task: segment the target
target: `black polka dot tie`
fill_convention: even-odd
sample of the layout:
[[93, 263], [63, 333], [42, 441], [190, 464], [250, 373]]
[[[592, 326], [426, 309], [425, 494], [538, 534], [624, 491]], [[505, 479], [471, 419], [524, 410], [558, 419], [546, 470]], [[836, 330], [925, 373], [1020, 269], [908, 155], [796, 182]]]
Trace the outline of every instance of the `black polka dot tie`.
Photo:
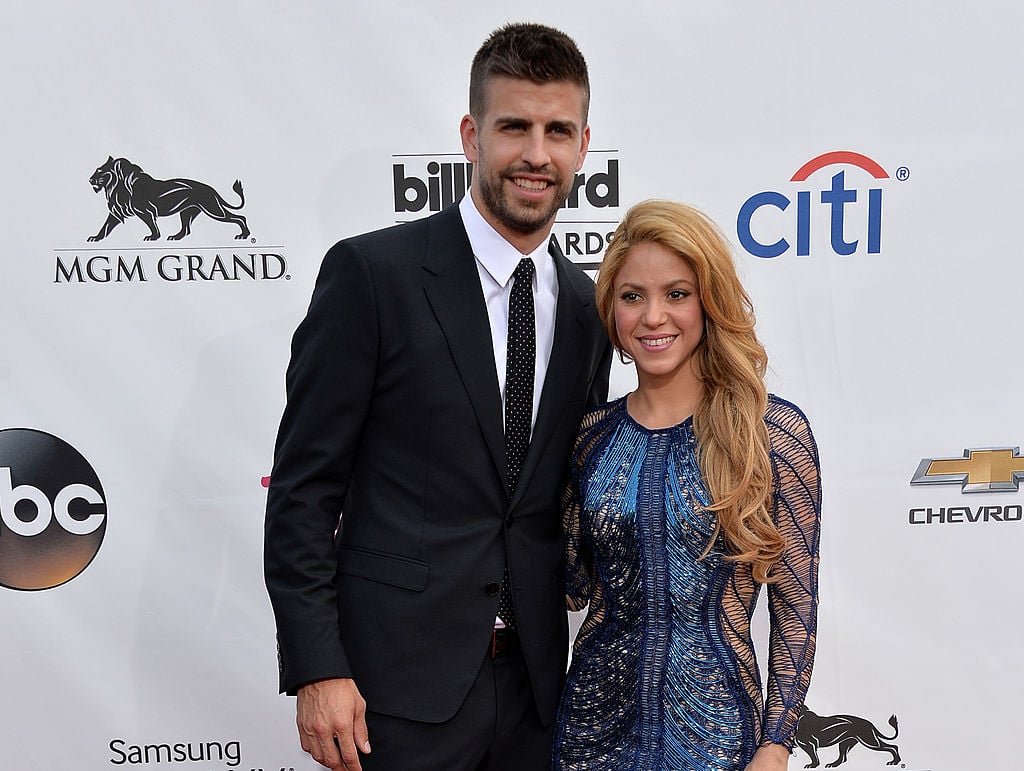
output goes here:
[[508, 569], [506, 564], [503, 576], [499, 598], [499, 602], [497, 614], [507, 629], [516, 629], [516, 621], [514, 608], [511, 595], [510, 581]]
[[[532, 423], [535, 356], [536, 346], [533, 288], [534, 264], [529, 258], [523, 258], [515, 270], [510, 299], [506, 363], [505, 422], [506, 455], [510, 489], [514, 491], [519, 478], [529, 445]], [[514, 629], [516, 625], [508, 569], [506, 564], [499, 601], [498, 615], [507, 627]]]
[[535, 268], [531, 259], [523, 258], [516, 269], [510, 298], [506, 366], [505, 423], [506, 448], [510, 487], [514, 489], [523, 465], [529, 444], [532, 420], [535, 357], [536, 345], [534, 306], [532, 285]]

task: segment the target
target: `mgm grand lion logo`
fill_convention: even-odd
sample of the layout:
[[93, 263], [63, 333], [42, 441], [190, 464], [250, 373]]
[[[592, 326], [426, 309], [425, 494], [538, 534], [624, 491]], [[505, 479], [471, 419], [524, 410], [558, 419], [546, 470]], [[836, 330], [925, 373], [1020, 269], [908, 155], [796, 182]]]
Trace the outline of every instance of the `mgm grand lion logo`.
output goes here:
[[100, 241], [128, 217], [137, 216], [148, 226], [150, 233], [143, 240], [153, 241], [161, 237], [156, 218], [180, 214], [181, 229], [176, 233], [168, 236], [168, 240], [179, 240], [190, 233], [191, 224], [201, 212], [215, 220], [237, 224], [240, 230], [235, 239], [246, 239], [250, 234], [244, 217], [234, 212], [242, 208], [245, 202], [241, 182], [236, 180], [232, 188], [241, 201], [235, 206], [228, 203], [210, 186], [201, 182], [179, 178], [163, 180], [156, 179], [143, 171], [139, 166], [124, 158], [108, 157], [107, 161], [96, 169], [89, 181], [96, 193], [103, 189], [110, 214], [97, 233], [87, 239], [91, 242]]
[[837, 746], [839, 753], [837, 760], [826, 764], [825, 768], [835, 768], [846, 762], [849, 751], [859, 744], [871, 750], [890, 754], [891, 758], [886, 765], [895, 765], [902, 761], [897, 746], [891, 743], [898, 735], [898, 722], [895, 714], [888, 721], [894, 732], [892, 736], [884, 736], [869, 720], [851, 715], [820, 716], [804, 707], [798, 725], [795, 740], [797, 745], [812, 759], [804, 768], [817, 768], [820, 763], [817, 752], [819, 748]]

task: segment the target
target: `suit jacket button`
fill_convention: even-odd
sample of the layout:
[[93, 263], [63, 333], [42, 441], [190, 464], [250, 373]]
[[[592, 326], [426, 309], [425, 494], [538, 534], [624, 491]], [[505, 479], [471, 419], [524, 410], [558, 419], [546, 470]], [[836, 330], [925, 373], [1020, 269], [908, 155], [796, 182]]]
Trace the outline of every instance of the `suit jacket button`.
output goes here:
[[486, 593], [490, 596], [495, 596], [499, 594], [500, 588], [500, 584], [495, 582], [491, 582], [486, 585], [485, 588]]

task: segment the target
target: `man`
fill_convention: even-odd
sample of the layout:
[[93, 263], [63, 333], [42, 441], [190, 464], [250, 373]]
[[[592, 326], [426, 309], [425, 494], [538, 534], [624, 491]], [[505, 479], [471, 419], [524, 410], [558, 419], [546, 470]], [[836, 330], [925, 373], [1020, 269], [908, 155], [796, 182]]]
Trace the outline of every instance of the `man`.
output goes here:
[[595, 311], [592, 281], [548, 244], [552, 224], [584, 161], [589, 141], [587, 64], [571, 39], [540, 25], [510, 25], [495, 32], [478, 51], [471, 70], [470, 109], [460, 128], [464, 151], [475, 170], [471, 190], [457, 206], [420, 221], [341, 241], [325, 257], [307, 316], [295, 333], [287, 381], [288, 398], [277, 442], [266, 520], [266, 581], [277, 618], [282, 690], [297, 694], [297, 721], [302, 745], [317, 761], [336, 770], [451, 771], [546, 769], [567, 648], [560, 501], [572, 442], [584, 411], [606, 399], [610, 348]]

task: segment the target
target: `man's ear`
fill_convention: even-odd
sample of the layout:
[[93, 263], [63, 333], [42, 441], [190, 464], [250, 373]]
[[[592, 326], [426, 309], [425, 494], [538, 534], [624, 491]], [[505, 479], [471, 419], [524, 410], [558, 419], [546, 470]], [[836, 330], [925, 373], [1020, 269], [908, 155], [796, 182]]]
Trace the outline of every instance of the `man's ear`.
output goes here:
[[579, 172], [583, 166], [589, 145], [590, 141], [590, 127], [588, 123], [585, 127], [583, 131], [580, 151], [575, 171]]
[[472, 115], [466, 114], [462, 119], [460, 126], [460, 132], [464, 154], [470, 163], [475, 163], [478, 158], [478, 135], [476, 122]]

